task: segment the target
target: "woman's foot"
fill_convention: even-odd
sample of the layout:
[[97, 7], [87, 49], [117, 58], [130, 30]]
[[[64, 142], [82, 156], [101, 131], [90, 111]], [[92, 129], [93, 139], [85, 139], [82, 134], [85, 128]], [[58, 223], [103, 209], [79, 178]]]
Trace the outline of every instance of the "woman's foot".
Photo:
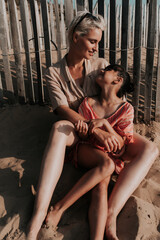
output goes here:
[[46, 223], [46, 225], [51, 226], [55, 228], [56, 228], [60, 220], [63, 213], [61, 209], [60, 211], [60, 208], [56, 206], [52, 207], [51, 207], [49, 212], [48, 213], [45, 221]]
[[113, 213], [112, 215], [108, 215], [106, 226], [106, 234], [107, 240], [118, 240], [118, 238], [116, 234], [116, 217], [113, 216]]

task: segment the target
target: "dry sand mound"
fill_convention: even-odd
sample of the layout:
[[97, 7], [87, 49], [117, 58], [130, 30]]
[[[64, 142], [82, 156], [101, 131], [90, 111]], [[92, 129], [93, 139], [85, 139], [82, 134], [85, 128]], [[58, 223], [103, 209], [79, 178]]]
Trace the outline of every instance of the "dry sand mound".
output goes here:
[[[52, 124], [55, 119], [53, 114], [48, 107], [32, 106], [27, 105], [23, 106], [8, 106], [4, 109], [0, 110], [0, 196], [0, 239], [18, 239], [20, 240], [25, 239], [25, 231], [26, 225], [31, 215], [34, 198], [31, 191], [32, 184], [36, 188], [42, 156], [49, 134]], [[160, 187], [159, 183], [160, 177], [160, 166], [158, 157], [147, 176], [130, 198], [121, 212], [118, 218], [118, 235], [120, 240], [160, 240]], [[89, 239], [89, 235], [87, 215], [90, 194], [88, 193], [78, 201], [71, 208], [67, 210], [62, 219], [58, 231], [58, 235], [54, 234], [51, 229], [45, 231], [42, 229], [40, 239], [71, 240], [85, 240]], [[66, 193], [83, 173], [77, 170], [70, 164], [65, 164], [64, 169], [53, 198], [53, 201], [57, 201]], [[135, 126], [135, 130], [156, 143], [160, 148], [160, 123], [153, 122], [152, 125], [138, 124]]]

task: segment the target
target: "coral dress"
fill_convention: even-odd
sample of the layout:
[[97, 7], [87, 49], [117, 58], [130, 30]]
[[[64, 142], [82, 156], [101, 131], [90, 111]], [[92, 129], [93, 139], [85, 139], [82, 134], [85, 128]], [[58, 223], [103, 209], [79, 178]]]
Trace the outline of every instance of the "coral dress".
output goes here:
[[[126, 138], [125, 143], [126, 146], [129, 143], [133, 142], [133, 125], [134, 111], [133, 107], [130, 103], [126, 102], [124, 102], [112, 115], [107, 118], [107, 120], [116, 132], [121, 136]], [[91, 106], [88, 102], [88, 98], [86, 97], [80, 105], [78, 110], [79, 114], [83, 116], [86, 120], [99, 119], [100, 117], [94, 112], [92, 107]], [[100, 149], [105, 152], [107, 152], [104, 146], [92, 135], [90, 135], [90, 136], [85, 142], [92, 145], [96, 148]], [[122, 159], [118, 159], [111, 154], [113, 153], [108, 153], [109, 157], [111, 157], [115, 163], [115, 170], [119, 175], [120, 171], [124, 168], [124, 163]], [[78, 148], [79, 143], [83, 143], [82, 142], [81, 140], [77, 145]]]

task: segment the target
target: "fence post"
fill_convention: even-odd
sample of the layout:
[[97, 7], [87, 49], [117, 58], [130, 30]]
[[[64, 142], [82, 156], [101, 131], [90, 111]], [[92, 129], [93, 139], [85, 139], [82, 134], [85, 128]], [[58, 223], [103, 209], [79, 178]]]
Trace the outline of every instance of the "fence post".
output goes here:
[[159, 31], [159, 36], [158, 51], [158, 55], [157, 70], [157, 79], [156, 94], [156, 107], [155, 116], [155, 120], [160, 122], [160, 33]]
[[127, 70], [128, 70], [128, 58], [127, 60], [128, 54], [128, 24], [129, 8], [129, 0], [122, 0], [122, 32], [121, 49], [121, 63], [123, 67]]
[[0, 107], [4, 106], [3, 105], [3, 90], [1, 78], [1, 71], [0, 74]]
[[84, 0], [76, 0], [77, 10], [78, 11], [83, 11], [84, 9]]
[[115, 64], [116, 60], [116, 0], [111, 0], [110, 3], [110, 55], [109, 60], [111, 64]]
[[20, 1], [20, 8], [21, 18], [22, 26], [23, 36], [25, 52], [26, 59], [27, 73], [28, 80], [29, 84], [29, 94], [30, 102], [35, 102], [35, 97], [34, 92], [33, 81], [32, 70], [30, 54], [29, 43], [28, 29], [27, 24], [29, 24], [29, 20], [27, 23], [27, 15], [26, 11], [29, 9], [25, 6], [28, 4], [26, 0], [22, 0], [24, 1]]
[[89, 0], [89, 12], [93, 13], [93, 0]]
[[26, 96], [24, 82], [23, 68], [23, 64], [21, 54], [21, 47], [19, 29], [18, 31], [19, 24], [17, 14], [17, 12], [15, 0], [9, 0], [10, 17], [11, 23], [12, 38], [14, 51], [15, 60], [16, 70], [17, 82], [18, 94], [19, 102], [22, 103], [26, 102]]
[[61, 38], [60, 25], [59, 10], [58, 4], [58, 0], [54, 0], [55, 8], [56, 23], [57, 37], [56, 35], [57, 39], [57, 46], [58, 50], [57, 52], [58, 58], [58, 62], [61, 58]]
[[3, 58], [4, 70], [5, 77], [6, 89], [6, 97], [8, 97], [9, 102], [13, 103], [15, 102], [13, 86], [11, 72], [9, 59], [8, 52], [7, 39], [6, 30], [5, 32], [6, 28], [7, 21], [5, 19], [5, 14], [4, 16], [5, 8], [5, 2], [6, 1], [2, 0], [0, 2], [0, 21], [1, 25], [0, 30], [0, 44], [2, 51]]
[[[104, 58], [104, 45], [105, 47], [104, 40], [104, 30], [102, 33], [102, 38], [99, 44], [99, 57]], [[104, 0], [98, 0], [98, 14], [99, 14], [104, 17]]]
[[153, 66], [154, 56], [155, 38], [155, 32], [156, 20], [156, 16], [157, 0], [153, 0], [155, 1], [150, 1], [149, 6], [149, 13], [148, 26], [148, 30], [147, 49], [146, 64], [145, 83], [145, 102], [144, 107], [145, 105], [144, 114], [144, 119], [146, 122], [150, 122], [151, 120], [151, 112], [152, 94], [152, 84]]
[[141, 70], [141, 53], [142, 35], [142, 0], [136, 0], [135, 19], [135, 32], [134, 37], [135, 35], [134, 42], [134, 51], [133, 70], [133, 76], [135, 89], [134, 90], [132, 103], [134, 107], [135, 113], [135, 122], [137, 122], [138, 118], [139, 97], [140, 93], [140, 88]]
[[45, 45], [45, 49], [46, 63], [47, 68], [51, 66], [52, 62], [51, 48], [51, 44], [50, 39], [51, 41], [50, 34], [49, 24], [48, 11], [48, 1], [46, 0], [41, 0], [42, 17], [43, 23], [44, 40]]
[[38, 91], [39, 99], [38, 99], [40, 104], [44, 102], [44, 95], [43, 84], [42, 75], [41, 62], [40, 51], [39, 53], [40, 48], [40, 44], [38, 31], [37, 20], [37, 12], [35, 8], [35, 2], [34, 0], [30, 0], [31, 14], [33, 27], [34, 35], [34, 39], [35, 53], [36, 61], [37, 75], [38, 87]]
[[66, 0], [68, 1], [64, 1], [65, 11], [66, 14], [65, 15], [66, 25], [67, 29], [69, 25], [73, 19], [73, 1], [71, 0]]

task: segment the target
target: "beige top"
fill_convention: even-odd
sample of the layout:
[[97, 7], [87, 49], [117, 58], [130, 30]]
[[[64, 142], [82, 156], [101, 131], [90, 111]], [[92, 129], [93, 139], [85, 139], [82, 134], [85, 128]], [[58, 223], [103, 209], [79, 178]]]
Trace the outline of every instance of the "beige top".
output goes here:
[[46, 74], [45, 73], [46, 82], [49, 92], [50, 99], [54, 110], [59, 106], [64, 105], [68, 106], [76, 111], [77, 111], [80, 104], [84, 98], [84, 97], [88, 96], [90, 97], [96, 95], [98, 92], [99, 88], [95, 81], [95, 76], [96, 76], [99, 69], [104, 68], [108, 65], [108, 63], [105, 59], [101, 58], [94, 59], [90, 60], [85, 60], [84, 64], [85, 66], [85, 74], [83, 86], [82, 88], [76, 84], [70, 73], [66, 60], [66, 55], [63, 59], [56, 63], [52, 66], [48, 68]]

